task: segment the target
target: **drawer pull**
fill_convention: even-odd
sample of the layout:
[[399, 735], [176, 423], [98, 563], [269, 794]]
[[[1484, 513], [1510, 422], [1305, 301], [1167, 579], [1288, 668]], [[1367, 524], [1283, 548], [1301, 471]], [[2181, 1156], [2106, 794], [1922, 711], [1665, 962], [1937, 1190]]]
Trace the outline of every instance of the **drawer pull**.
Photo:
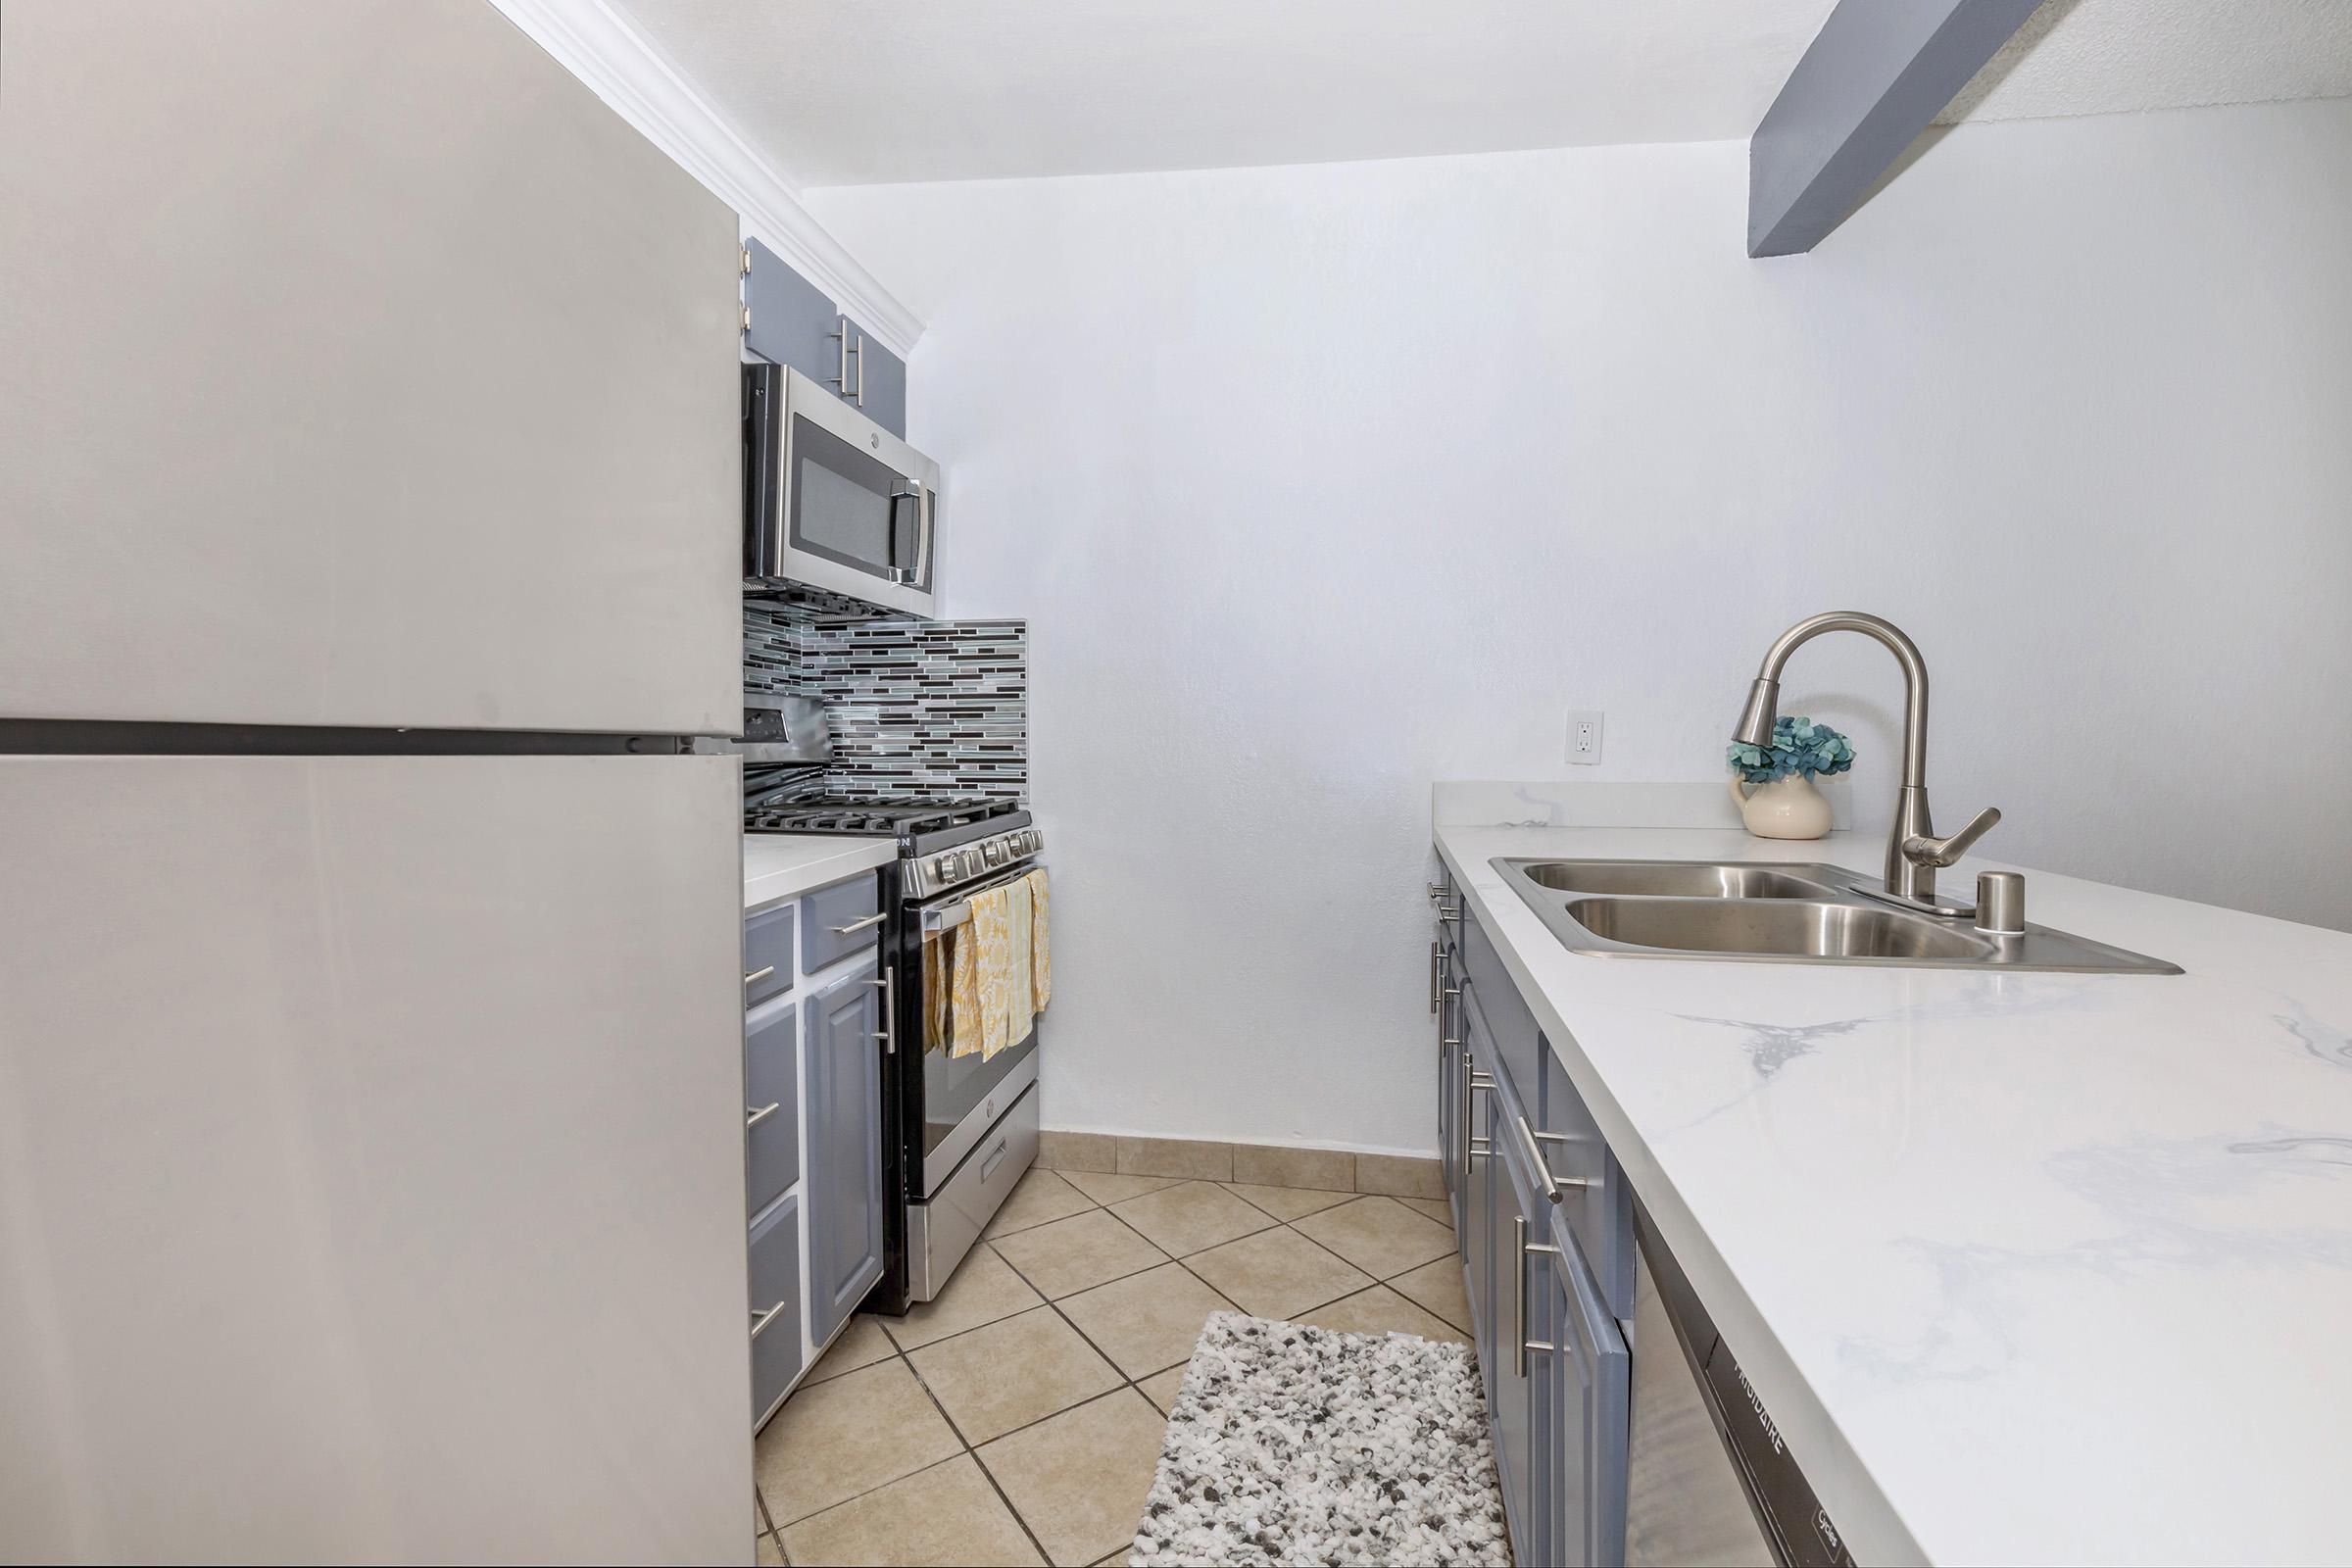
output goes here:
[[980, 1171], [980, 1180], [984, 1183], [988, 1180], [1006, 1155], [1008, 1149], [1008, 1139], [1001, 1142], [988, 1157]]
[[776, 971], [772, 963], [758, 970], [744, 975], [743, 983], [747, 986], [758, 983], [774, 975]]
[[760, 1107], [747, 1107], [746, 1131], [755, 1127], [780, 1109], [780, 1102], [775, 1102]]
[[764, 1329], [780, 1315], [788, 1303], [784, 1300], [780, 1300], [768, 1309], [752, 1313], [751, 1338], [756, 1340]]
[[848, 935], [879, 925], [886, 917], [886, 911], [879, 911], [871, 915], [843, 925], [829, 927], [834, 935]]

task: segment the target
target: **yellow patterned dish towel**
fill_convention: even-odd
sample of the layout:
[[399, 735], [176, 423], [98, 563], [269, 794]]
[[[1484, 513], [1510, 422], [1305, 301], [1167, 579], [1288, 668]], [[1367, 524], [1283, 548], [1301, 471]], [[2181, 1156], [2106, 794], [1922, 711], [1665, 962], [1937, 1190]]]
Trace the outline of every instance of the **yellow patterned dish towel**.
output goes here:
[[[956, 1043], [953, 1055], [969, 1054], [967, 1042], [977, 1044], [984, 1060], [992, 1058], [1017, 1038], [1010, 1033], [1011, 887], [997, 887], [972, 896], [970, 921], [957, 935], [958, 1008], [956, 1019]], [[967, 1035], [961, 984], [968, 950], [972, 975], [977, 1026]]]
[[1040, 869], [1029, 873], [1020, 884], [1027, 892], [1031, 907], [1029, 936], [1031, 982], [1034, 1012], [1042, 1012], [1049, 1005], [1052, 993], [1051, 975], [1050, 904], [1047, 871]]

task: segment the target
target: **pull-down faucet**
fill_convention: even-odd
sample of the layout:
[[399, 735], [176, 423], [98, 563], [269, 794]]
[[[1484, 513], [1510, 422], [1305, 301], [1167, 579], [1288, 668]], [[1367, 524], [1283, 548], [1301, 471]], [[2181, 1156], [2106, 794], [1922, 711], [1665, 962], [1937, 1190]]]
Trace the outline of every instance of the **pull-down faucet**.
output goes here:
[[1887, 648], [1902, 666], [1906, 684], [1902, 773], [1895, 816], [1886, 855], [1886, 894], [1893, 899], [1942, 914], [1966, 913], [1969, 909], [1937, 904], [1935, 892], [1936, 870], [1953, 864], [1977, 839], [2000, 820], [2000, 810], [1988, 807], [1958, 832], [1939, 840], [1934, 834], [1925, 778], [1928, 679], [1923, 660], [1912, 639], [1885, 618], [1857, 612], [1832, 612], [1806, 617], [1782, 634], [1767, 652], [1735, 733], [1735, 742], [1757, 747], [1771, 747], [1776, 721], [1781, 671], [1795, 649], [1822, 633], [1842, 630], [1864, 633]]

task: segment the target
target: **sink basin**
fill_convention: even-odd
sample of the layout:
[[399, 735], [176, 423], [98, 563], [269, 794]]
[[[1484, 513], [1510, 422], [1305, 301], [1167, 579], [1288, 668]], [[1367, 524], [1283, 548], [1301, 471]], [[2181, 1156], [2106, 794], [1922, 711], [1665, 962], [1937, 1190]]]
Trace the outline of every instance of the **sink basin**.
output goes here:
[[1695, 901], [1668, 899], [1588, 898], [1567, 905], [1566, 914], [1595, 937], [1639, 947], [1698, 953], [1836, 958], [1987, 960], [1995, 950], [1991, 941], [1974, 935], [1969, 928], [1892, 909], [1843, 903], [1766, 899]]
[[1703, 861], [1503, 858], [1492, 862], [1562, 944], [1576, 954], [1614, 957], [2074, 972], [2181, 973], [2177, 965], [2033, 923], [2021, 935], [1995, 936], [1978, 932], [1969, 916], [1939, 916], [1879, 901], [1870, 894], [1878, 878], [1819, 861], [1773, 865]]
[[[1838, 885], [1779, 868], [1751, 864], [1641, 860], [1583, 860], [1579, 861], [1524, 862], [1525, 875], [1540, 887], [1573, 893], [1599, 895], [1664, 896], [1714, 899], [1819, 899], [1837, 896]], [[1831, 867], [1807, 867], [1814, 871], [1831, 872]]]

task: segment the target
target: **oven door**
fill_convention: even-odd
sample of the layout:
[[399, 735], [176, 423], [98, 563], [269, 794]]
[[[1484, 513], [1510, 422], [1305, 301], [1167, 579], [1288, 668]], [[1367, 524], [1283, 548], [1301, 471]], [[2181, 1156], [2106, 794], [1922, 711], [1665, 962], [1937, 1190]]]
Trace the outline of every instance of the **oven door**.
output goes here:
[[918, 1025], [921, 1043], [921, 1140], [918, 1197], [932, 1196], [1034, 1078], [1038, 1032], [1034, 1016], [1016, 1038], [992, 1056], [984, 1056], [980, 1042], [958, 1034], [954, 995], [956, 965], [962, 944], [971, 941], [970, 901], [972, 894], [1007, 884], [1040, 867], [1028, 862], [974, 887], [956, 890], [912, 909], [920, 938]]
[[915, 614], [931, 615], [935, 602], [934, 544], [940, 466], [810, 379], [786, 367], [747, 366], [747, 416], [752, 434], [750, 574], [760, 578], [803, 583]]

